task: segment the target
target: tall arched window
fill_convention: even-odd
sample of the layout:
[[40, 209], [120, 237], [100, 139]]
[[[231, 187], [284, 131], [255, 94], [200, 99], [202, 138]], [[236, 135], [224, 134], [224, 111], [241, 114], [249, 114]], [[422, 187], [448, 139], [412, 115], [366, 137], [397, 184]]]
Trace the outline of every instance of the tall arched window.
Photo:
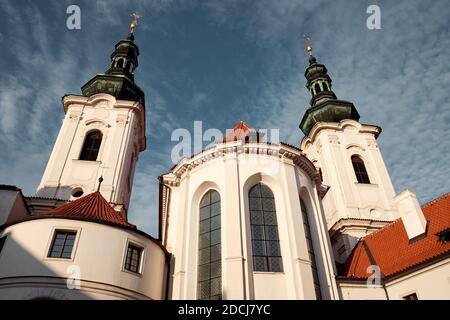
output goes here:
[[125, 59], [121, 58], [119, 59], [118, 60], [116, 66], [118, 68], [123, 68], [124, 60]]
[[354, 154], [351, 158], [352, 163], [355, 173], [358, 183], [370, 184], [370, 182], [368, 174], [363, 161], [359, 156], [355, 155]]
[[311, 266], [313, 275], [313, 279], [315, 290], [317, 300], [321, 299], [320, 283], [319, 281], [315, 255], [312, 241], [310, 224], [309, 223], [309, 215], [307, 211], [306, 207], [302, 199], [300, 199], [301, 208], [303, 221], [304, 230], [307, 242], [307, 246], [309, 257], [311, 261]]
[[217, 300], [222, 298], [221, 271], [221, 221], [220, 196], [218, 192], [214, 190], [209, 190], [201, 200], [199, 214], [200, 218], [199, 233], [199, 245], [198, 268], [198, 283], [197, 298], [203, 300]]
[[328, 86], [326, 82], [323, 82], [322, 85], [324, 89], [324, 91], [329, 91], [329, 90]]
[[278, 231], [277, 221], [274, 197], [272, 192], [266, 185], [259, 183], [252, 187], [249, 192], [249, 200], [252, 242], [253, 260], [254, 271], [271, 272], [282, 272], [283, 268]]
[[82, 149], [79, 160], [95, 161], [98, 159], [97, 158], [101, 143], [102, 139], [102, 134], [101, 132], [96, 130], [97, 131], [92, 131], [87, 134]]

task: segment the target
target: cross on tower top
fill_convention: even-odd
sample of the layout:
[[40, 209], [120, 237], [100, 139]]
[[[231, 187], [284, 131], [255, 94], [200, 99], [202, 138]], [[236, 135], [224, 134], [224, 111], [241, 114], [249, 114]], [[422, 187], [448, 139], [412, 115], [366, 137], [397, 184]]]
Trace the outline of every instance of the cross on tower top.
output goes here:
[[135, 12], [136, 13], [132, 13], [133, 19], [130, 26], [131, 30], [130, 29], [131, 34], [132, 32], [133, 34], [136, 29], [138, 24], [138, 18], [139, 20], [142, 16], [139, 14]]
[[312, 44], [311, 37], [309, 35], [305, 34], [304, 33], [304, 38], [306, 42], [306, 51], [307, 51], [309, 56], [310, 56], [311, 58], [313, 49]]

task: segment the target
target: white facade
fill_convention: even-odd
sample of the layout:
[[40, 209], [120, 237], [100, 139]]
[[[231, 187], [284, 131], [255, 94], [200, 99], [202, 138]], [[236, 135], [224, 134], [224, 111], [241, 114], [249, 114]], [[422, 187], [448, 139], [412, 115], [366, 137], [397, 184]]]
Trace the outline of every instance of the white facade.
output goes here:
[[[162, 182], [170, 189], [162, 200], [167, 210], [163, 219], [163, 243], [174, 256], [173, 260], [170, 299], [196, 299], [198, 295], [197, 288], [199, 240], [199, 205], [202, 198], [209, 190], [215, 190], [221, 195], [222, 295], [223, 299], [316, 299], [310, 256], [307, 249], [300, 204], [300, 196], [307, 207], [310, 220], [312, 238], [321, 290], [323, 299], [337, 299], [337, 289], [334, 278], [334, 264], [329, 244], [328, 234], [320, 202], [319, 192], [323, 191], [318, 174], [311, 162], [301, 155], [299, 150], [285, 145], [270, 145], [263, 143], [242, 144], [242, 140], [218, 145], [189, 159], [183, 159], [172, 171], [162, 176]], [[282, 259], [284, 268], [283, 272], [253, 272], [252, 251], [248, 195], [250, 188], [258, 183], [263, 183], [272, 190], [275, 200]]]
[[[8, 226], [0, 232], [0, 237], [6, 236], [6, 240], [0, 254], [0, 299], [165, 299], [167, 272], [166, 253], [161, 246], [148, 236], [143, 233], [122, 228], [93, 222], [68, 219], [48, 218], [37, 218]], [[77, 232], [75, 242], [70, 259], [54, 258], [47, 257], [56, 230], [73, 231]], [[126, 253], [129, 242], [143, 248], [139, 274], [127, 271], [124, 267]], [[78, 283], [71, 280], [72, 277], [79, 280], [79, 289], [74, 286]]]
[[[140, 103], [132, 101], [117, 100], [109, 94], [96, 94], [90, 97], [76, 96], [69, 95], [63, 98], [64, 109], [66, 114], [42, 179], [37, 190], [37, 196], [47, 198], [69, 200], [75, 199], [74, 192], [81, 191], [86, 195], [97, 190], [99, 183], [99, 177], [104, 178], [99, 191], [108, 202], [121, 206], [126, 210], [129, 204], [135, 166], [140, 152], [145, 149], [145, 121], [144, 108]], [[102, 137], [100, 149], [96, 161], [79, 160], [81, 151], [87, 134], [95, 130], [101, 131]]]
[[[344, 262], [360, 238], [380, 228], [399, 217], [394, 199], [395, 193], [391, 180], [376, 140], [381, 131], [380, 127], [369, 125], [364, 125], [354, 120], [347, 119], [337, 123], [319, 122], [314, 126], [309, 134], [302, 140], [301, 149], [312, 162], [322, 169], [323, 184], [331, 187], [322, 201], [328, 227], [331, 233], [332, 244], [337, 261]], [[371, 184], [358, 183], [351, 160], [354, 155], [359, 156], [364, 162]]]

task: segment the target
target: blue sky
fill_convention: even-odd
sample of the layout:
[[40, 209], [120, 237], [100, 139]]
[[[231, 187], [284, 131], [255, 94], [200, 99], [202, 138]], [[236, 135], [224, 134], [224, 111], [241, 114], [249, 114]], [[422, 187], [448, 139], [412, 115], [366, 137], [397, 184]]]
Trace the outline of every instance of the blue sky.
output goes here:
[[[310, 101], [303, 75], [307, 62], [302, 35], [307, 32], [313, 39], [316, 58], [326, 65], [333, 80], [333, 90], [339, 98], [354, 102], [361, 116], [360, 122], [382, 126], [383, 131], [378, 140], [397, 193], [408, 187], [416, 192], [422, 204], [450, 191], [450, 4], [447, 0], [423, 1], [362, 1], [358, 0], [318, 1], [259, 0], [255, 1], [220, 0], [202, 1], [103, 1], [49, 1], [1, 0], [0, 5], [0, 70], [0, 183], [17, 185], [28, 195], [33, 195], [42, 175], [64, 115], [60, 99], [65, 93], [80, 94], [80, 87], [95, 74], [107, 70], [115, 42], [127, 35], [131, 12], [136, 11], [143, 15], [135, 38], [141, 53], [135, 80], [146, 94], [146, 108], [148, 149], [140, 156], [135, 178], [129, 219], [151, 235], [157, 235], [158, 186], [156, 177], [171, 167], [171, 132], [178, 127], [193, 130], [194, 120], [202, 120], [204, 129], [217, 128], [223, 131], [242, 119], [255, 128], [280, 128], [281, 140], [298, 146], [302, 135], [297, 125]], [[66, 25], [66, 9], [71, 3], [81, 7], [81, 30], [67, 30]], [[381, 30], [370, 30], [366, 28], [367, 6], [377, 4], [381, 9]]]

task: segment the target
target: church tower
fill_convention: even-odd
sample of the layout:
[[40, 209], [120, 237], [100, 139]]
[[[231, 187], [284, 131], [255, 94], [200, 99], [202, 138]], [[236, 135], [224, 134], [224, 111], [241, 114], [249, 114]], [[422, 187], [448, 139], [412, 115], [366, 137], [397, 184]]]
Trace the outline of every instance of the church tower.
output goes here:
[[116, 209], [126, 212], [130, 198], [134, 172], [139, 153], [146, 149], [145, 126], [145, 108], [144, 93], [134, 82], [134, 72], [138, 65], [139, 48], [134, 41], [134, 32], [137, 24], [136, 16], [127, 38], [119, 41], [111, 55], [111, 67], [104, 73], [97, 74], [81, 88], [82, 95], [67, 95], [62, 98], [65, 115], [62, 125], [42, 179], [37, 189], [36, 197], [66, 200], [72, 200], [98, 190], [108, 202], [114, 204]]
[[382, 227], [398, 216], [394, 199], [395, 193], [392, 183], [376, 140], [381, 132], [381, 128], [374, 125], [361, 124], [358, 120], [360, 116], [353, 103], [337, 99], [332, 89], [332, 81], [325, 66], [317, 62], [316, 58], [312, 54], [312, 47], [308, 37], [307, 50], [309, 54], [309, 65], [305, 72], [307, 87], [311, 95], [310, 105], [304, 115], [299, 126], [305, 135], [301, 143], [301, 148], [307, 156], [321, 171], [323, 184], [329, 186], [329, 190], [323, 199], [323, 205], [335, 257], [337, 261], [343, 263], [350, 253], [358, 239]]

